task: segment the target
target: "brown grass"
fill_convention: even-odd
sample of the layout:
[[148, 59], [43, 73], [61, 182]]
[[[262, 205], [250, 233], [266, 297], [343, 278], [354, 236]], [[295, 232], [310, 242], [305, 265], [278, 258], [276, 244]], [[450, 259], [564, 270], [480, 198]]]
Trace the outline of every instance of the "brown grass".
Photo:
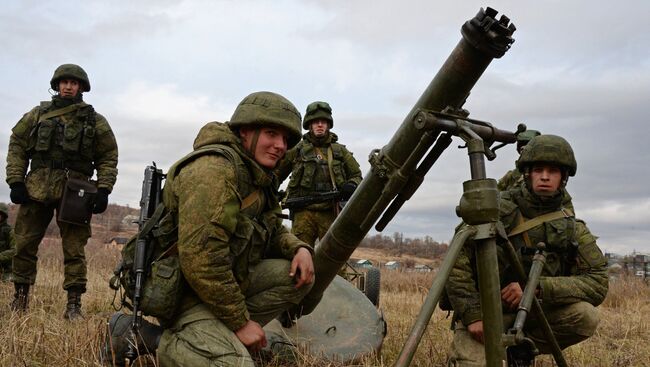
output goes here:
[[[13, 285], [9, 282], [0, 284], [0, 328], [0, 366], [97, 366], [98, 348], [107, 317], [114, 312], [111, 303], [114, 294], [107, 285], [119, 256], [118, 250], [92, 240], [86, 248], [89, 271], [88, 291], [83, 298], [83, 309], [86, 315], [86, 321], [70, 323], [63, 320], [62, 316], [65, 305], [65, 294], [62, 289], [63, 270], [60, 240], [47, 239], [41, 246], [37, 282], [30, 298], [30, 310], [23, 315], [10, 312], [8, 305], [13, 296]], [[595, 336], [580, 344], [567, 349], [566, 357], [570, 366], [650, 366], [650, 304], [650, 287], [634, 278], [611, 282], [609, 295], [601, 308], [602, 321]], [[381, 355], [364, 360], [360, 366], [389, 366], [394, 363], [410, 331], [428, 291], [434, 275], [382, 271], [382, 284], [381, 306], [388, 324], [388, 332]], [[412, 366], [443, 366], [452, 335], [446, 313], [437, 309], [420, 344]], [[327, 364], [305, 355], [299, 355], [297, 364], [301, 366], [322, 366]], [[537, 366], [553, 366], [552, 357], [544, 356], [538, 358]], [[269, 364], [279, 367], [278, 361]]]

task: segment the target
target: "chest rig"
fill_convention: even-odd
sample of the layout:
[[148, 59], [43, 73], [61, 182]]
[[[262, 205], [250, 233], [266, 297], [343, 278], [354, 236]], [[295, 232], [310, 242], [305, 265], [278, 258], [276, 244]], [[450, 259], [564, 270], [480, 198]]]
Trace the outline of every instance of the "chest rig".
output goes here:
[[40, 168], [67, 169], [79, 172], [87, 176], [92, 176], [94, 168], [93, 160], [96, 132], [96, 112], [92, 106], [82, 102], [58, 109], [50, 102], [42, 102], [40, 107], [41, 111], [36, 124], [30, 134], [28, 153], [31, 159], [31, 166], [32, 170]]
[[309, 196], [314, 193], [321, 192], [326, 192], [335, 190], [344, 184], [346, 180], [345, 173], [343, 166], [343, 152], [340, 144], [332, 143], [326, 146], [320, 147], [314, 146], [312, 143], [303, 141], [298, 145], [298, 153], [293, 164], [293, 170], [289, 184], [290, 194], [291, 197]]

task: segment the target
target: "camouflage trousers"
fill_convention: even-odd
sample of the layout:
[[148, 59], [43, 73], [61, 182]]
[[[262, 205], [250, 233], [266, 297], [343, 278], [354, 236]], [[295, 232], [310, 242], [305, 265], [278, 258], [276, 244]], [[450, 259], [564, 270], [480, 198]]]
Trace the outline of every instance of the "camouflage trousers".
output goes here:
[[[563, 349], [587, 339], [594, 334], [599, 322], [599, 316], [597, 308], [585, 301], [572, 304], [552, 307], [544, 307], [545, 313], [559, 346]], [[485, 360], [484, 344], [473, 339], [462, 322], [458, 321], [455, 326], [454, 336], [449, 357], [448, 366], [463, 367], [478, 367], [486, 365]], [[530, 315], [524, 328], [525, 335], [534, 341], [541, 354], [547, 354], [551, 353], [550, 345], [546, 340], [537, 320]], [[504, 330], [510, 327], [514, 322], [515, 314], [504, 314]]]
[[[34, 284], [37, 272], [38, 248], [44, 236], [58, 203], [45, 204], [33, 201], [29, 203], [20, 205], [16, 220], [15, 229], [16, 252], [13, 258], [13, 279], [15, 283], [26, 284]], [[87, 281], [86, 273], [85, 246], [91, 234], [90, 225], [75, 225], [57, 221], [62, 241], [64, 264], [64, 279], [63, 288], [67, 290], [73, 287], [84, 293]]]
[[[157, 352], [161, 367], [180, 366], [254, 366], [253, 360], [247, 349], [239, 340], [236, 335], [211, 312], [206, 305], [201, 303], [182, 313], [162, 335]], [[268, 259], [251, 268], [250, 277], [250, 285], [245, 293], [247, 307], [252, 319], [263, 326], [293, 306], [298, 304], [312, 287], [307, 285], [296, 290], [294, 279], [288, 276], [290, 269], [290, 261], [282, 259]]]
[[297, 211], [294, 215], [291, 231], [297, 237], [304, 242], [314, 247], [317, 239], [321, 239], [325, 234], [335, 219], [336, 215], [333, 209], [322, 211], [303, 210]]

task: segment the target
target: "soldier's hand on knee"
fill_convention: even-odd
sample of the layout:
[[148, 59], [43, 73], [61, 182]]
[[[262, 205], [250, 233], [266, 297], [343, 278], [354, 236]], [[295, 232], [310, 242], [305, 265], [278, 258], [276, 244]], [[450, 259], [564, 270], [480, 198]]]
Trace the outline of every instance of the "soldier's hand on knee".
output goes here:
[[311, 284], [314, 280], [314, 268], [312, 259], [311, 254], [308, 250], [301, 246], [296, 253], [291, 263], [291, 267], [289, 275], [291, 277], [296, 277], [296, 287], [297, 289], [301, 287], [306, 284]]
[[470, 334], [472, 338], [481, 343], [484, 343], [483, 322], [479, 320], [467, 326], [467, 330]]
[[515, 310], [518, 306], [523, 296], [523, 292], [520, 285], [516, 282], [512, 282], [505, 287], [501, 290], [501, 299], [510, 310]]
[[235, 334], [240, 341], [252, 352], [257, 352], [263, 348], [266, 347], [267, 343], [265, 333], [263, 329], [260, 324], [252, 320], [248, 320], [246, 324], [235, 332]]

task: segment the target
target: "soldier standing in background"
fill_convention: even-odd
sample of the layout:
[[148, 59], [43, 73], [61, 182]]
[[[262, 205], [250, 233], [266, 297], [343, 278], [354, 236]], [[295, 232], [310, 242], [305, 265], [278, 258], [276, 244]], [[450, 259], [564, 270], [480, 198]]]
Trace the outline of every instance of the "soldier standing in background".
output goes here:
[[[527, 273], [531, 266], [536, 244], [543, 242], [546, 247], [546, 260], [535, 295], [540, 301], [559, 345], [562, 349], [580, 342], [592, 336], [599, 322], [597, 306], [604, 300], [608, 290], [607, 261], [596, 243], [596, 237], [592, 235], [584, 222], [575, 218], [573, 212], [565, 207], [565, 186], [569, 177], [576, 174], [577, 165], [572, 148], [566, 140], [556, 135], [541, 135], [532, 139], [523, 151], [516, 165], [525, 183], [500, 195], [500, 220]], [[471, 241], [466, 243], [450, 275], [446, 288], [454, 313], [452, 324], [454, 333], [450, 357], [450, 366], [485, 366], [483, 338], [483, 325], [477, 279], [475, 244]], [[504, 306], [504, 323], [510, 328], [522, 296], [522, 290], [504, 253], [504, 242], [499, 240], [497, 249], [501, 287], [501, 299]], [[541, 353], [550, 353], [550, 347], [535, 318], [529, 318], [524, 327], [525, 335], [533, 340]], [[518, 366], [530, 366], [531, 353], [524, 344], [509, 348], [509, 360], [515, 360]]]
[[[502, 178], [498, 180], [497, 187], [499, 191], [505, 191], [516, 187], [520, 185], [523, 181], [523, 177], [517, 168], [515, 168], [507, 172]], [[541, 134], [538, 130], [527, 130], [522, 132], [517, 135], [517, 139], [516, 148], [518, 154], [521, 155], [523, 149], [528, 143], [532, 138]]]
[[[97, 177], [97, 193], [91, 213], [100, 213], [106, 210], [110, 193], [116, 180], [118, 153], [116, 140], [106, 119], [83, 101], [82, 93], [90, 91], [90, 83], [86, 72], [79, 66], [72, 64], [63, 64], [56, 69], [50, 82], [51, 88], [58, 93], [49, 101], [42, 102], [22, 117], [12, 130], [7, 157], [6, 180], [11, 189], [10, 197], [12, 202], [20, 205], [15, 224], [16, 244], [16, 253], [13, 259], [13, 279], [15, 286], [15, 297], [11, 306], [13, 310], [27, 310], [29, 287], [35, 283], [37, 269], [37, 250], [55, 211], [59, 212], [64, 188], [69, 178], [89, 181], [96, 171]], [[62, 240], [65, 275], [63, 287], [67, 292], [68, 298], [64, 319], [78, 319], [83, 317], [81, 311], [81, 296], [86, 290], [86, 265], [84, 248], [91, 233], [90, 224], [71, 224], [57, 220]]]
[[[291, 176], [287, 190], [287, 198], [310, 197], [322, 192], [340, 191], [342, 200], [348, 200], [362, 180], [362, 176], [359, 165], [349, 150], [343, 145], [339, 143], [337, 135], [331, 132], [333, 125], [332, 110], [329, 104], [325, 102], [314, 102], [308, 105], [303, 122], [303, 128], [309, 131], [295, 147], [287, 152], [286, 156], [278, 165], [276, 172], [280, 182], [284, 181], [291, 172]], [[322, 238], [337, 216], [339, 211], [338, 200], [331, 200], [324, 202], [312, 204], [303, 208], [292, 210], [292, 233], [302, 240], [313, 246], [318, 238]]]
[[12, 259], [15, 253], [15, 242], [13, 230], [7, 222], [8, 214], [8, 206], [4, 203], [0, 203], [0, 266], [1, 278], [4, 282], [10, 280], [12, 270]]

